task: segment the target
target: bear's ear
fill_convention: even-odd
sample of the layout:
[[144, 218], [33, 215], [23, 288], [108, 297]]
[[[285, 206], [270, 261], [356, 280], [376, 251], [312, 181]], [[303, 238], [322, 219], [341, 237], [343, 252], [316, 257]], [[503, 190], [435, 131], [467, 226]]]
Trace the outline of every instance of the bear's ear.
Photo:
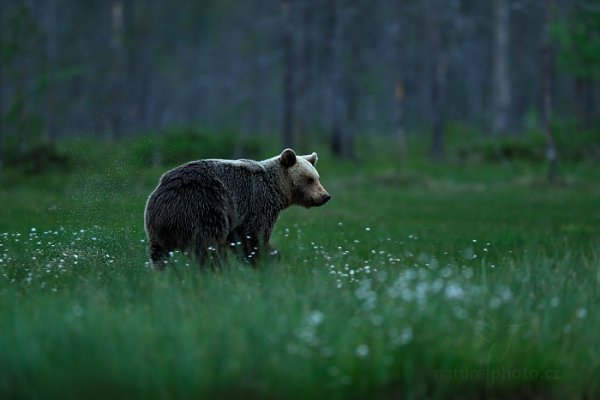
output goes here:
[[316, 166], [317, 160], [318, 162], [318, 157], [316, 152], [313, 152], [312, 154], [304, 156], [302, 156], [314, 166]]
[[295, 152], [291, 149], [290, 148], [286, 148], [281, 154], [279, 158], [280, 163], [283, 167], [288, 168], [292, 166], [296, 163], [296, 156]]

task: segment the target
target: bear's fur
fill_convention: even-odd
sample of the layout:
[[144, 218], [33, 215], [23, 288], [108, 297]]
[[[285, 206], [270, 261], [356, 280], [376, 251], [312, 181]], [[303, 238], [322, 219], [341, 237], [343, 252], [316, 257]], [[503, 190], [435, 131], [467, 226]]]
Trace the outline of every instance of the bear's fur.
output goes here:
[[[292, 149], [285, 149], [280, 155], [263, 161], [206, 159], [190, 162], [167, 172], [162, 176], [156, 189], [150, 194], [146, 206], [144, 219], [149, 246], [150, 257], [154, 265], [162, 268], [170, 252], [176, 250], [191, 251], [202, 265], [210, 259], [222, 259], [226, 257], [226, 249], [234, 244], [239, 244], [246, 259], [254, 263], [262, 249], [269, 248], [269, 239], [280, 212], [291, 205], [300, 205], [308, 208], [325, 204], [331, 197], [319, 182], [319, 175], [315, 168], [318, 159], [317, 154], [297, 156]], [[276, 254], [276, 250], [271, 249], [271, 254]]]

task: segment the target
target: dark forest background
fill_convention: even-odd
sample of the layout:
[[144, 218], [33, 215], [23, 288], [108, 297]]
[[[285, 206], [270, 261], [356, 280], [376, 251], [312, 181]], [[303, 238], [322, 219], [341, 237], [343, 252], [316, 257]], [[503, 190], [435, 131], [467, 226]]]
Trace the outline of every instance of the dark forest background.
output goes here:
[[407, 154], [407, 138], [426, 142], [429, 156], [438, 161], [446, 156], [445, 145], [448, 140], [462, 140], [452, 132], [468, 131], [484, 138], [543, 134], [543, 152], [552, 164], [561, 151], [555, 136], [585, 136], [585, 155], [598, 160], [600, 151], [598, 136], [583, 133], [597, 130], [600, 69], [600, 2], [588, 0], [429, 0], [418, 1], [326, 0], [163, 1], [153, 0], [3, 0], [1, 4], [0, 121], [0, 151], [2, 161], [20, 156], [38, 144], [51, 144], [63, 137], [82, 136], [112, 138], [166, 131], [175, 126], [198, 126], [215, 134], [225, 131], [244, 137], [260, 134], [274, 137], [283, 145], [305, 150], [317, 139], [326, 144], [333, 154], [354, 159], [361, 140], [379, 135], [394, 138], [400, 160]]

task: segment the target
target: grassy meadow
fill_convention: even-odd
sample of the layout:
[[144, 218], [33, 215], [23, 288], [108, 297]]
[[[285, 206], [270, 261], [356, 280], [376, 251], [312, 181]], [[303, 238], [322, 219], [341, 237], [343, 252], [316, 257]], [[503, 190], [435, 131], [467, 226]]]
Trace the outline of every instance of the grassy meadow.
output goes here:
[[[318, 167], [323, 183], [334, 198], [324, 207], [310, 210], [294, 208], [282, 212], [271, 242], [283, 254], [280, 263], [262, 265], [256, 270], [235, 261], [216, 271], [200, 270], [182, 254], [175, 253], [166, 272], [153, 271], [148, 264], [143, 223], [144, 202], [161, 174], [187, 157], [188, 146], [139, 140], [111, 144], [76, 141], [61, 144], [61, 151], [69, 156], [68, 166], [48, 167], [33, 175], [11, 167], [0, 177], [0, 399], [101, 398], [315, 398], [597, 398], [600, 394], [600, 221], [600, 165], [589, 162], [562, 163], [560, 182], [552, 187], [543, 182], [544, 164], [536, 160], [504, 163], [448, 161], [434, 166], [416, 156], [400, 169], [386, 143], [370, 143], [360, 163], [336, 161], [321, 151]], [[205, 146], [197, 157], [226, 156]], [[267, 148], [259, 156], [274, 155], [276, 150]]]

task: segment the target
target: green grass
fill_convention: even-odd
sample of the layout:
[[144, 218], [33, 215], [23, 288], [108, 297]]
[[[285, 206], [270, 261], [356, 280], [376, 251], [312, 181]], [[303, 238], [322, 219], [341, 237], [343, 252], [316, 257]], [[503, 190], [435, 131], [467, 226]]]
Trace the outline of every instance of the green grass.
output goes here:
[[74, 146], [75, 168], [68, 173], [51, 172], [30, 178], [10, 170], [1, 180], [0, 199], [0, 398], [449, 398], [516, 397], [594, 398], [600, 396], [600, 319], [596, 313], [600, 306], [600, 168], [590, 165], [563, 166], [561, 184], [552, 188], [538, 182], [544, 167], [532, 164], [492, 165], [427, 165], [414, 159], [400, 176], [386, 153], [357, 167], [320, 154], [319, 171], [333, 200], [323, 208], [308, 210], [293, 208], [282, 213], [271, 243], [283, 253], [281, 263], [254, 269], [234, 262], [217, 271], [201, 271], [182, 254], [174, 254], [169, 270], [161, 273], [148, 268], [142, 220], [145, 199], [166, 167], [153, 167], [128, 160], [130, 147], [90, 146], [80, 144]]

